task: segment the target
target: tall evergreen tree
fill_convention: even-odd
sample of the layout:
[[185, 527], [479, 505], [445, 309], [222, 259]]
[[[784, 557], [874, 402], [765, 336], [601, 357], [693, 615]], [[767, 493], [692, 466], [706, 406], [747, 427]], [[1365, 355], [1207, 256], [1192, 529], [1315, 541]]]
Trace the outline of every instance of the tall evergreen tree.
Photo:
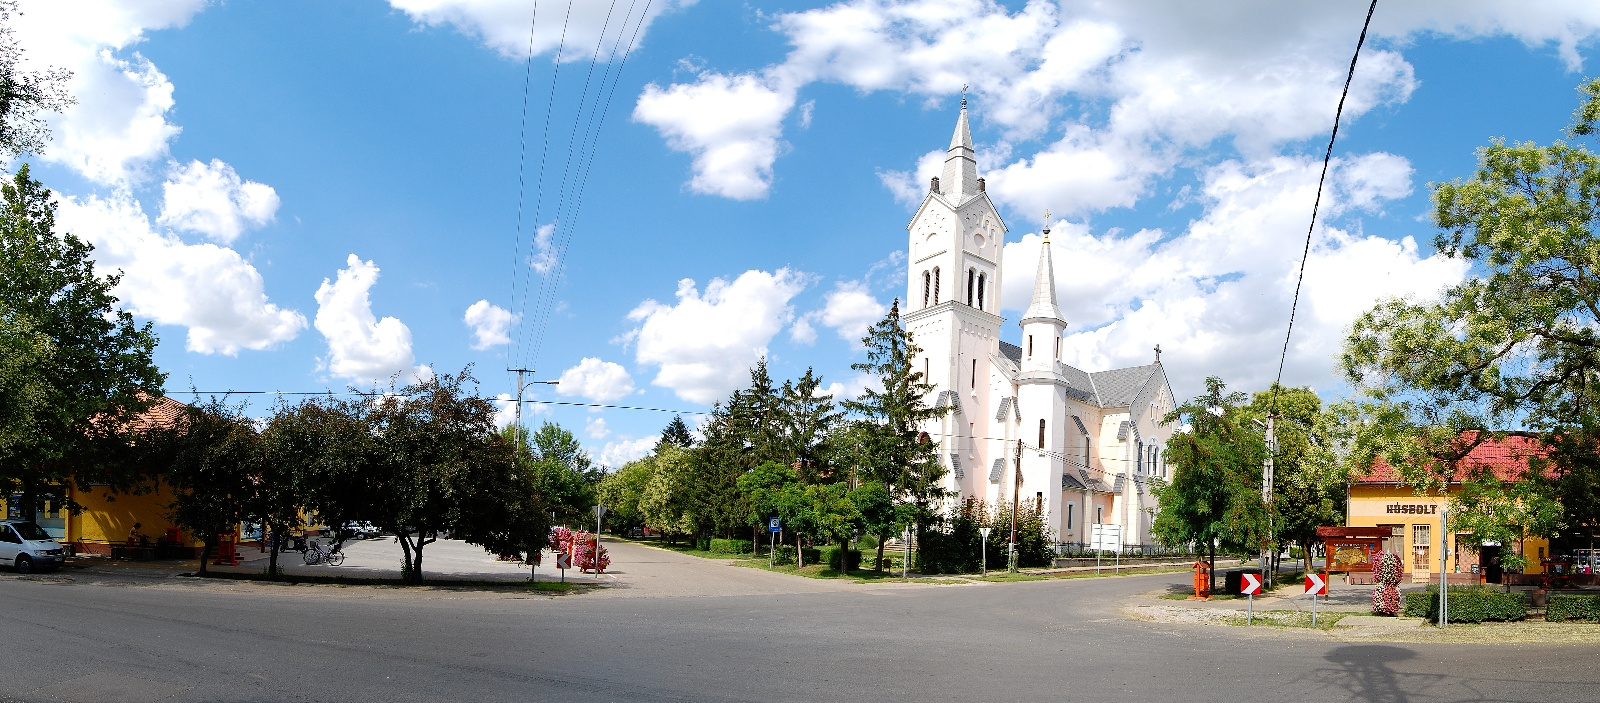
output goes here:
[[[949, 409], [928, 406], [927, 397], [933, 388], [913, 366], [920, 351], [902, 325], [896, 299], [887, 315], [872, 327], [864, 339], [867, 361], [851, 365], [852, 369], [873, 375], [877, 387], [868, 387], [859, 399], [844, 402], [844, 408], [861, 417], [865, 448], [860, 452], [860, 467], [864, 476], [883, 484], [896, 501], [912, 506], [918, 522], [924, 524], [934, 516], [934, 502], [946, 496], [941, 484], [946, 471], [937, 458], [937, 443], [920, 429], [924, 422], [942, 417]], [[878, 558], [881, 563], [883, 547], [880, 539]]]
[[669, 444], [684, 449], [688, 449], [694, 447], [694, 439], [687, 425], [680, 416], [674, 415], [673, 419], [664, 429], [654, 451], [659, 452], [662, 447]]
[[781, 432], [778, 442], [783, 456], [795, 465], [801, 480], [811, 484], [837, 479], [830, 464], [830, 439], [844, 413], [837, 411], [832, 396], [821, 391], [822, 380], [810, 367], [798, 381], [785, 381], [781, 391], [779, 420]]

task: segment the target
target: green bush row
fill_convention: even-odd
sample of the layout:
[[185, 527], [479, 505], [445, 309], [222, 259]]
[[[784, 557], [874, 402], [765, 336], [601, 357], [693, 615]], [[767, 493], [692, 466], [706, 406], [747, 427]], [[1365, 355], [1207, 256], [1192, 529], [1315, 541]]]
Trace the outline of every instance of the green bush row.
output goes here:
[[[1519, 621], [1527, 618], [1528, 602], [1526, 594], [1521, 592], [1505, 592], [1495, 587], [1481, 586], [1450, 587], [1448, 594], [1449, 620], [1453, 622], [1472, 623], [1491, 621]], [[1409, 617], [1422, 617], [1431, 622], [1438, 622], [1438, 588], [1434, 587], [1426, 591], [1405, 593], [1403, 614]]]
[[[840, 555], [843, 550], [843, 546], [826, 546], [821, 549], [822, 558], [832, 570], [840, 571]], [[855, 570], [860, 568], [861, 554], [860, 550], [849, 550], [848, 554], [849, 570]]]
[[1553, 594], [1548, 597], [1546, 612], [1546, 621], [1559, 622], [1570, 620], [1600, 621], [1600, 595]]
[[718, 554], [746, 554], [752, 552], [752, 541], [748, 540], [728, 539], [710, 539], [706, 550]]

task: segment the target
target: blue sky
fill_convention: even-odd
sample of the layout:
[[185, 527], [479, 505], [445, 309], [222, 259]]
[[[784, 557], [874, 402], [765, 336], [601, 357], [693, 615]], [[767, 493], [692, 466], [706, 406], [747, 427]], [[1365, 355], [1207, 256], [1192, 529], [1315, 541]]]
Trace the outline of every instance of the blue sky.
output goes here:
[[[1211, 373], [1249, 390], [1271, 381], [1326, 134], [1366, 4], [1341, 1], [1300, 8], [1248, 2], [1115, 4], [874, 1], [744, 4], [655, 0], [625, 65], [610, 59], [619, 27], [629, 37], [645, 2], [576, 0], [552, 101], [553, 60], [567, 2], [542, 0], [529, 85], [523, 227], [517, 235], [519, 138], [532, 0], [24, 2], [16, 27], [31, 64], [72, 68], [78, 106], [53, 120], [56, 142], [33, 161], [36, 175], [60, 194], [62, 224], [98, 245], [102, 266], [126, 271], [122, 299], [139, 317], [156, 322], [169, 389], [311, 391], [472, 365], [486, 395], [513, 392], [505, 367], [524, 364], [566, 384], [531, 391], [550, 400], [701, 410], [732, 388], [764, 350], [780, 379], [814, 367], [843, 394], [860, 388], [854, 339], [904, 288], [905, 223], [952, 131], [962, 83], [968, 85], [980, 163], [1009, 226], [1003, 305], [1012, 319], [1026, 303], [1044, 209], [1056, 212], [1053, 245], [1071, 360], [1090, 370], [1148, 362], [1157, 342], [1179, 395], [1193, 394]], [[1426, 184], [1470, 175], [1476, 149], [1492, 137], [1546, 141], [1560, 137], [1593, 54], [1600, 13], [1591, 3], [1419, 2], [1379, 7], [1342, 130], [1285, 381], [1341, 393], [1331, 365], [1344, 324], [1383, 295], [1429, 296], [1468, 272], [1431, 254]], [[610, 464], [638, 455], [670, 414], [541, 406], [525, 412], [564, 423]], [[587, 77], [592, 97], [619, 75], [598, 137], [585, 149], [593, 108], [578, 108]], [[571, 237], [560, 258], [533, 244], [539, 227], [561, 221], [552, 238]]]

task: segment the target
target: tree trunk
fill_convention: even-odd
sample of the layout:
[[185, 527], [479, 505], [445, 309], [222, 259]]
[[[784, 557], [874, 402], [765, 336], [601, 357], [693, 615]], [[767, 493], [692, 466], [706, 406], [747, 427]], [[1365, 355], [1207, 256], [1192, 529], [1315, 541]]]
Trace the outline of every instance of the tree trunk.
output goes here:
[[413, 568], [411, 574], [411, 583], [419, 585], [423, 582], [422, 568], [423, 560], [423, 550], [425, 543], [419, 533], [419, 538], [415, 547], [415, 551], [413, 559]]
[[263, 539], [269, 540], [269, 562], [268, 577], [275, 580], [278, 576], [278, 561], [280, 542], [278, 538], [278, 531], [274, 529], [269, 532], [263, 532]]
[[397, 539], [402, 547], [403, 555], [402, 570], [403, 568], [402, 581], [409, 583], [412, 574], [414, 570], [409, 533], [403, 531], [397, 530]]
[[1208, 592], [1215, 593], [1215, 540], [1208, 542], [1208, 565], [1209, 569], [1208, 574], [1209, 581], [1208, 586]]
[[213, 550], [213, 545], [215, 541], [215, 536], [203, 540], [203, 545], [198, 574], [202, 576], [206, 575], [208, 572], [207, 566]]
[[797, 559], [797, 568], [803, 567], [803, 556], [801, 536], [797, 530], [796, 533]]
[[877, 555], [875, 563], [875, 570], [881, 572], [883, 571], [884, 552], [884, 544], [885, 538], [883, 534], [878, 535]]
[[31, 477], [23, 481], [22, 502], [22, 519], [29, 522], [37, 522], [37, 487], [35, 482]]

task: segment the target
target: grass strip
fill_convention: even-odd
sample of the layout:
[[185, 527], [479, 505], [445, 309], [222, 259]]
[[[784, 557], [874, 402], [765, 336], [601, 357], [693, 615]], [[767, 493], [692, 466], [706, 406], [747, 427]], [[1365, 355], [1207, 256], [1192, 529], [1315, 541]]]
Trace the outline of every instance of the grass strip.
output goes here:
[[509, 592], [545, 592], [558, 594], [598, 587], [591, 584], [567, 583], [547, 581], [526, 582], [473, 579], [429, 579], [419, 583], [409, 583], [397, 578], [365, 577], [337, 575], [308, 575], [286, 574], [274, 578], [262, 573], [249, 573], [209, 571], [204, 574], [194, 573], [185, 573], [180, 576], [226, 580], [247, 581], [275, 584], [294, 585], [370, 586], [399, 588], [426, 587], [448, 589], [504, 591]]

